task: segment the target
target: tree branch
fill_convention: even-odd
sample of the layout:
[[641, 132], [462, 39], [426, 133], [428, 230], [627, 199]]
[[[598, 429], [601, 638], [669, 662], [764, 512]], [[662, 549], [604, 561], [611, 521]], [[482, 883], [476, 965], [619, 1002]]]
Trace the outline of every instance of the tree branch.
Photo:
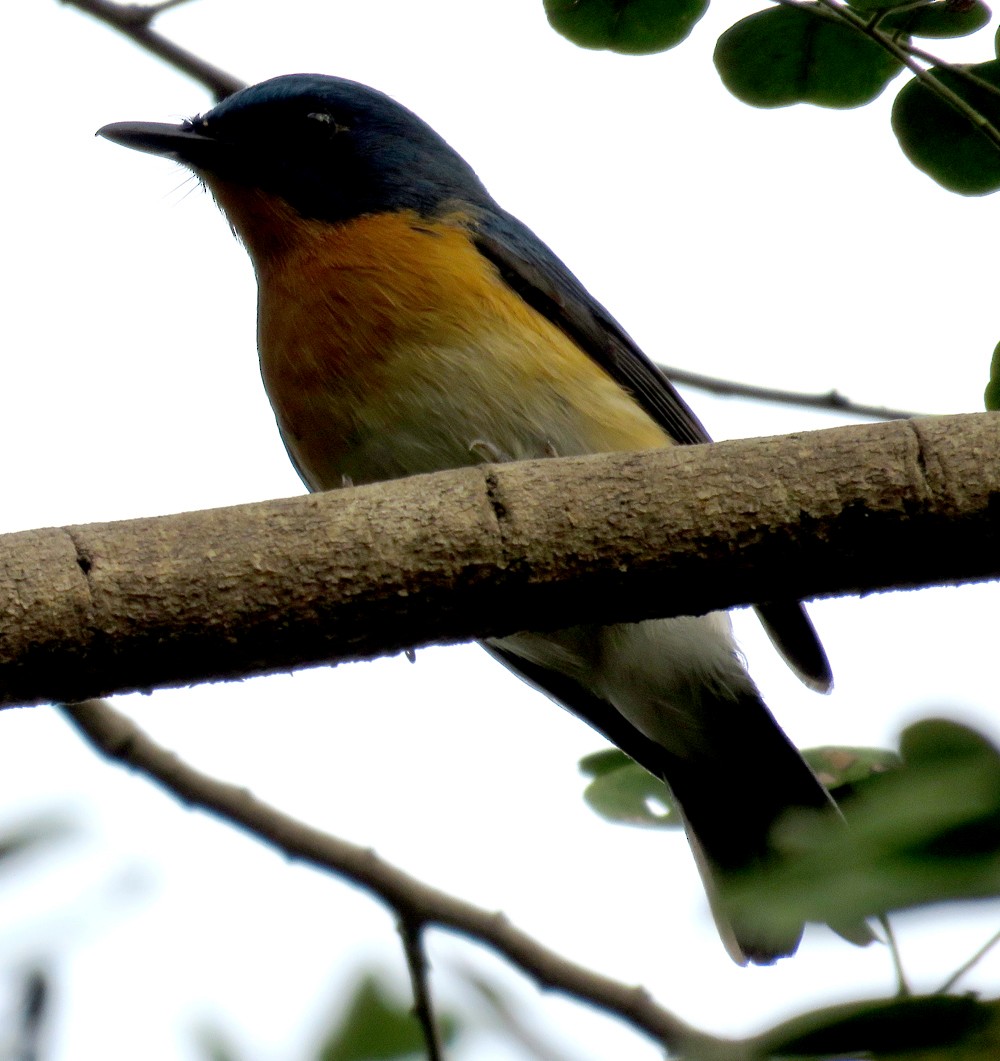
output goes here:
[[911, 419], [925, 414], [885, 407], [855, 402], [835, 390], [821, 393], [796, 392], [750, 384], [710, 376], [670, 366], [659, 365], [661, 369], [673, 383], [689, 386], [715, 394], [823, 410], [835, 411], [851, 415], [879, 420]]
[[153, 29], [152, 24], [158, 14], [169, 8], [177, 6], [186, 0], [170, 0], [148, 5], [115, 3], [110, 0], [60, 0], [64, 4], [75, 7], [110, 26], [140, 46], [207, 88], [217, 102], [245, 87], [245, 83], [176, 44]]
[[672, 1051], [691, 1050], [701, 1043], [711, 1043], [717, 1050], [727, 1042], [703, 1035], [654, 1002], [643, 989], [626, 985], [567, 960], [512, 925], [502, 914], [490, 912], [431, 887], [379, 858], [373, 851], [314, 829], [255, 798], [246, 790], [200, 773], [154, 741], [129, 719], [101, 701], [62, 705], [62, 710], [96, 751], [152, 778], [187, 806], [198, 807], [267, 843], [291, 858], [331, 871], [388, 905], [412, 931], [434, 925], [453, 931], [502, 955], [542, 987], [552, 989], [617, 1017]]
[[398, 930], [403, 946], [410, 978], [414, 1001], [413, 1012], [421, 1027], [428, 1061], [443, 1061], [443, 1053], [435, 1017], [431, 991], [429, 985], [429, 972], [424, 939], [425, 924], [415, 922], [404, 915], [398, 918]]
[[81, 700], [91, 696], [246, 676], [332, 661], [367, 658], [416, 646], [591, 622], [615, 622], [708, 611], [742, 604], [989, 579], [1000, 576], [1000, 415], [985, 413], [884, 423], [648, 452], [490, 465], [260, 504], [131, 521], [23, 532], [0, 538], [0, 704]]

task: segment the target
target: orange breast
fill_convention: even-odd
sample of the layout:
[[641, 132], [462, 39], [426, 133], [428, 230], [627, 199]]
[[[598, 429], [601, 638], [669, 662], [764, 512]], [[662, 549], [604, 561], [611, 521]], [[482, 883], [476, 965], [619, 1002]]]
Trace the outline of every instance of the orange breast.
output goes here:
[[481, 461], [469, 444], [482, 442], [505, 458], [652, 447], [668, 441], [661, 429], [567, 337], [517, 296], [471, 244], [460, 214], [430, 221], [410, 212], [366, 216], [338, 225], [303, 219], [284, 204], [258, 192], [248, 193], [219, 184], [211, 188], [253, 257], [259, 284], [259, 344], [263, 379], [290, 454], [313, 489], [336, 487], [345, 477], [357, 483]]

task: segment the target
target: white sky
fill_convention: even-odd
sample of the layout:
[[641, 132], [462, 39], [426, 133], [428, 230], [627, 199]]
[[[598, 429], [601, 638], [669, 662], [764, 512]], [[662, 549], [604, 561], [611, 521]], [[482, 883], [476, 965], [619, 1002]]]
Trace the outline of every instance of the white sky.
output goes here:
[[[888, 130], [888, 98], [857, 112], [753, 111], [726, 95], [709, 59], [717, 33], [752, 7], [718, 4], [679, 50], [643, 60], [578, 51], [547, 29], [540, 0], [368, 0], [364, 3], [201, 0], [161, 18], [162, 31], [249, 82], [292, 71], [331, 72], [377, 85], [422, 115], [471, 161], [495, 196], [545, 238], [655, 358], [708, 373], [941, 413], [978, 409], [999, 326], [995, 318], [997, 199], [963, 200], [947, 194], [907, 164]], [[212, 203], [176, 166], [93, 139], [94, 129], [115, 119], [174, 120], [209, 107], [205, 92], [104, 28], [52, 0], [19, 0], [0, 39], [0, 85], [5, 99], [4, 356], [0, 361], [0, 450], [6, 454], [0, 531], [165, 513], [298, 494], [256, 372], [253, 272]], [[118, 701], [158, 738], [197, 765], [245, 785], [289, 811], [376, 850], [431, 882], [508, 915], [560, 952], [649, 989], [688, 1020], [719, 1033], [741, 1034], [808, 1006], [891, 987], [890, 957], [881, 947], [859, 953], [817, 929], [796, 958], [766, 970], [737, 970], [716, 943], [696, 875], [679, 836], [609, 827], [584, 808], [575, 762], [601, 741], [472, 648], [421, 651], [416, 666], [392, 660]], [[204, 1016], [225, 1024], [252, 1059], [290, 1059], [358, 963], [374, 960], [404, 975], [390, 920], [369, 900], [175, 804], [146, 783], [96, 760], [51, 710], [7, 713], [0, 745], [0, 826], [34, 809], [71, 809], [85, 824], [76, 844], [0, 877], [0, 974], [41, 952], [57, 962], [59, 1023], [52, 1058], [192, 1058], [187, 1029]], [[774, 711], [798, 743], [888, 743], [914, 717], [940, 710], [984, 724], [995, 734], [995, 586], [822, 602], [812, 609], [838, 676], [833, 696], [819, 699], [796, 684], [748, 616], [737, 621], [752, 671]], [[528, 1008], [565, 1033], [568, 1055], [586, 1061], [655, 1059], [657, 1051], [614, 1023], [535, 993], [491, 959], [438, 935], [431, 943], [444, 1003], [457, 997], [447, 971], [463, 961], [496, 972]], [[905, 958], [919, 986], [933, 987], [995, 928], [996, 906], [979, 918], [900, 919]], [[835, 416], [692, 395], [696, 410], [717, 438], [769, 434], [841, 423]], [[988, 33], [949, 51], [980, 60], [992, 55]], [[999, 957], [968, 982], [996, 990]], [[511, 1059], [493, 1039], [462, 1057]]]

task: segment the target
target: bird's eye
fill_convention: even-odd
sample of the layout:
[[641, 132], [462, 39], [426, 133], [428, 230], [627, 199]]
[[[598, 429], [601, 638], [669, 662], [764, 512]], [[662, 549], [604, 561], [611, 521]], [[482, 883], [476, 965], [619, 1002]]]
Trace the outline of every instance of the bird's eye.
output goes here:
[[349, 131], [349, 127], [340, 123], [328, 112], [323, 111], [319, 112], [310, 112], [305, 116], [309, 119], [326, 125], [331, 133], [336, 134], [347, 132]]

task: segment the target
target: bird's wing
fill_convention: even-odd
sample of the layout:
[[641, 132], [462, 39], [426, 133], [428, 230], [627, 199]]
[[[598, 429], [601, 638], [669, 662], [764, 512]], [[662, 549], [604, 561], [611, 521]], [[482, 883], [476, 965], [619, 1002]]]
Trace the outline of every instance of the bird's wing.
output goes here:
[[654, 776], [663, 779], [680, 765], [680, 760], [659, 744], [649, 739], [634, 726], [610, 703], [570, 677], [512, 652], [498, 640], [480, 641], [481, 646], [492, 656], [529, 684], [586, 722]]
[[[663, 372], [645, 355], [612, 316], [587, 291], [566, 266], [526, 226], [499, 208], [482, 211], [475, 220], [471, 237], [480, 253], [495, 266], [503, 280], [526, 302], [565, 333], [639, 403], [649, 416], [680, 444], [697, 444], [710, 441], [710, 436]], [[825, 652], [801, 603], [792, 601], [762, 603], [757, 609], [769, 637], [795, 672], [812, 688], [826, 692], [832, 685], [832, 676]]]
[[503, 280], [527, 303], [558, 327], [619, 384], [628, 391], [656, 423], [678, 442], [686, 444], [710, 442], [708, 433], [660, 369], [652, 363], [608, 312], [593, 298], [569, 270], [532, 232], [510, 215], [498, 211], [481, 214], [477, 219], [472, 238], [479, 252], [494, 264]]
[[832, 671], [824, 649], [804, 607], [799, 601], [785, 601], [760, 602], [755, 607], [757, 614], [772, 643], [803, 683], [817, 692], [826, 693], [832, 689], [833, 683]]
[[[501, 641], [480, 642], [485, 649], [518, 676], [582, 718], [652, 774], [667, 783], [682, 814], [690, 841], [724, 945], [737, 964], [768, 964], [796, 950], [804, 925], [796, 917], [782, 918], [765, 928], [755, 919], [730, 909], [725, 890], [729, 875], [766, 864], [773, 854], [769, 839], [773, 826], [792, 808], [828, 811], [835, 807], [828, 794], [780, 730], [755, 693], [748, 694], [745, 701], [725, 711], [726, 727], [723, 744], [714, 743], [709, 758], [685, 761], [641, 733], [608, 702], [572, 678], [511, 652]], [[873, 938], [862, 923], [835, 927], [848, 938], [862, 946]], [[753, 770], [747, 774], [748, 748], [752, 748]]]

